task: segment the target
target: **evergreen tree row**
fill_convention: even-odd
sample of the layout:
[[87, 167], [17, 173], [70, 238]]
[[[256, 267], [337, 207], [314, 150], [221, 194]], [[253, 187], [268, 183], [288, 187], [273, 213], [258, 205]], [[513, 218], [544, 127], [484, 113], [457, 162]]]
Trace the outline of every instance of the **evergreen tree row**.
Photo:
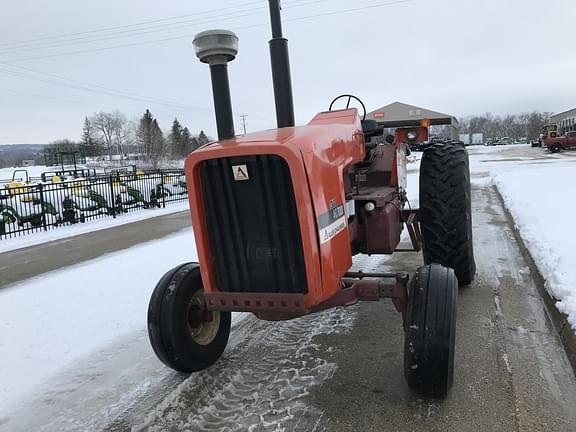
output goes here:
[[191, 152], [200, 146], [209, 143], [210, 139], [202, 130], [198, 135], [194, 135], [175, 118], [171, 128], [166, 137], [162, 131], [157, 120], [150, 111], [146, 110], [142, 117], [135, 123], [128, 122], [124, 115], [119, 112], [99, 112], [85, 119], [80, 143], [78, 145], [80, 151], [87, 156], [96, 156], [107, 155], [111, 159], [114, 154], [119, 155], [135, 151], [141, 155], [143, 159], [150, 161], [155, 166], [162, 159], [168, 159], [172, 160], [184, 158]]
[[186, 156], [197, 148], [209, 142], [209, 139], [202, 130], [198, 136], [193, 136], [187, 127], [183, 127], [180, 123], [177, 118], [175, 118], [169, 135], [168, 140], [170, 147], [170, 153], [173, 158], [181, 158]]

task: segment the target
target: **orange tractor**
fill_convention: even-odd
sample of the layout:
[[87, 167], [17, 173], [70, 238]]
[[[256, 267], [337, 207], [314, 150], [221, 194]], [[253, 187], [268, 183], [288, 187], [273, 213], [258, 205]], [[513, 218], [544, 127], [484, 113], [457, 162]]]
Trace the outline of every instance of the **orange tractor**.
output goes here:
[[[273, 34], [270, 44], [278, 129], [235, 137], [226, 64], [237, 56], [238, 39], [233, 33], [221, 30], [199, 33], [194, 40], [197, 57], [210, 65], [219, 139], [189, 154], [185, 168], [195, 240], [200, 263], [187, 263], [176, 267], [164, 275], [154, 290], [147, 315], [150, 341], [159, 359], [174, 370], [189, 372], [203, 370], [217, 361], [226, 348], [231, 324], [231, 312], [250, 312], [264, 320], [288, 320], [331, 308], [389, 297], [403, 317], [405, 330], [404, 373], [410, 387], [430, 397], [444, 398], [453, 382], [457, 287], [471, 283], [476, 270], [473, 256], [469, 166], [466, 149], [458, 143], [434, 144], [423, 153], [420, 172], [420, 210], [410, 208], [406, 194], [406, 155], [408, 142], [428, 140], [428, 125], [397, 129], [394, 136], [385, 136], [376, 122], [365, 120], [366, 108], [349, 108], [354, 96], [344, 95], [346, 109], [332, 109], [340, 100], [336, 98], [329, 111], [317, 114], [306, 126], [295, 127], [287, 43], [282, 36], [279, 1], [269, 0]], [[355, 254], [391, 254], [398, 250], [403, 229], [407, 228], [413, 251], [422, 250], [425, 265], [411, 274], [404, 272], [363, 273], [350, 271]]]

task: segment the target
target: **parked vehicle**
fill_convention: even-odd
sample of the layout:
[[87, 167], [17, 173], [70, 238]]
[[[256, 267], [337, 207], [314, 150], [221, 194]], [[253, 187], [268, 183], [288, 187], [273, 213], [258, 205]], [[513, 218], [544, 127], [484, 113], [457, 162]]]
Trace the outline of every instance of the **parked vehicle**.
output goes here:
[[63, 171], [57, 172], [53, 171], [43, 172], [39, 178], [32, 178], [26, 170], [14, 170], [11, 180], [4, 180], [0, 185], [0, 238], [46, 229], [62, 225], [82, 223], [92, 219], [110, 216], [115, 217], [120, 214], [140, 209], [148, 209], [162, 207], [168, 202], [187, 200], [187, 187], [185, 177], [182, 170], [156, 170], [148, 172], [137, 170], [130, 174], [120, 174], [96, 175], [93, 171], [91, 177], [77, 177], [81, 170], [77, 170], [73, 173]]
[[503, 138], [498, 138], [494, 143], [494, 145], [508, 145], [513, 144], [513, 141], [508, 137], [501, 137]]
[[557, 125], [545, 125], [542, 130], [542, 133], [539, 135], [542, 140], [550, 138], [555, 138], [560, 135], [559, 134]]
[[42, 200], [38, 192], [33, 188], [22, 182], [14, 181], [6, 185], [5, 192], [0, 195], [0, 213], [2, 224], [0, 231], [3, 235], [6, 231], [6, 225], [16, 223], [20, 226], [28, 224], [33, 227], [39, 227], [48, 220], [49, 223], [55, 223], [58, 217], [58, 213], [54, 205], [46, 200]]
[[544, 146], [550, 151], [554, 153], [558, 153], [562, 150], [565, 150], [576, 146], [576, 130], [571, 132], [567, 132], [565, 136], [557, 136], [548, 138], [544, 140]]
[[561, 134], [559, 134], [557, 125], [545, 125], [543, 128], [541, 133], [539, 137], [539, 145], [540, 147], [544, 147], [544, 140], [551, 138], [556, 138]]

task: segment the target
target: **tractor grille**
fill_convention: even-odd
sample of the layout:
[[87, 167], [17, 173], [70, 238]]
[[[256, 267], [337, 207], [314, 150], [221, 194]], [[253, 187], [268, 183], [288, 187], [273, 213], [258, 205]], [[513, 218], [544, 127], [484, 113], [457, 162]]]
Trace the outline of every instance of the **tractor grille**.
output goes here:
[[221, 158], [202, 162], [201, 169], [204, 203], [218, 289], [222, 292], [262, 293], [307, 293], [307, 285], [302, 243], [293, 187], [287, 163], [276, 155]]

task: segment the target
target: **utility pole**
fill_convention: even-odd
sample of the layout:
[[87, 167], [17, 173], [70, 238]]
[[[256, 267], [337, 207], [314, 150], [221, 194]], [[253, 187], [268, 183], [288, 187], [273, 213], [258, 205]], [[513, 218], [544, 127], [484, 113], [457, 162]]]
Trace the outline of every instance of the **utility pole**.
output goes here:
[[244, 135], [246, 135], [247, 131], [246, 130], [246, 118], [249, 116], [245, 114], [244, 114], [240, 115], [240, 116], [243, 128]]

